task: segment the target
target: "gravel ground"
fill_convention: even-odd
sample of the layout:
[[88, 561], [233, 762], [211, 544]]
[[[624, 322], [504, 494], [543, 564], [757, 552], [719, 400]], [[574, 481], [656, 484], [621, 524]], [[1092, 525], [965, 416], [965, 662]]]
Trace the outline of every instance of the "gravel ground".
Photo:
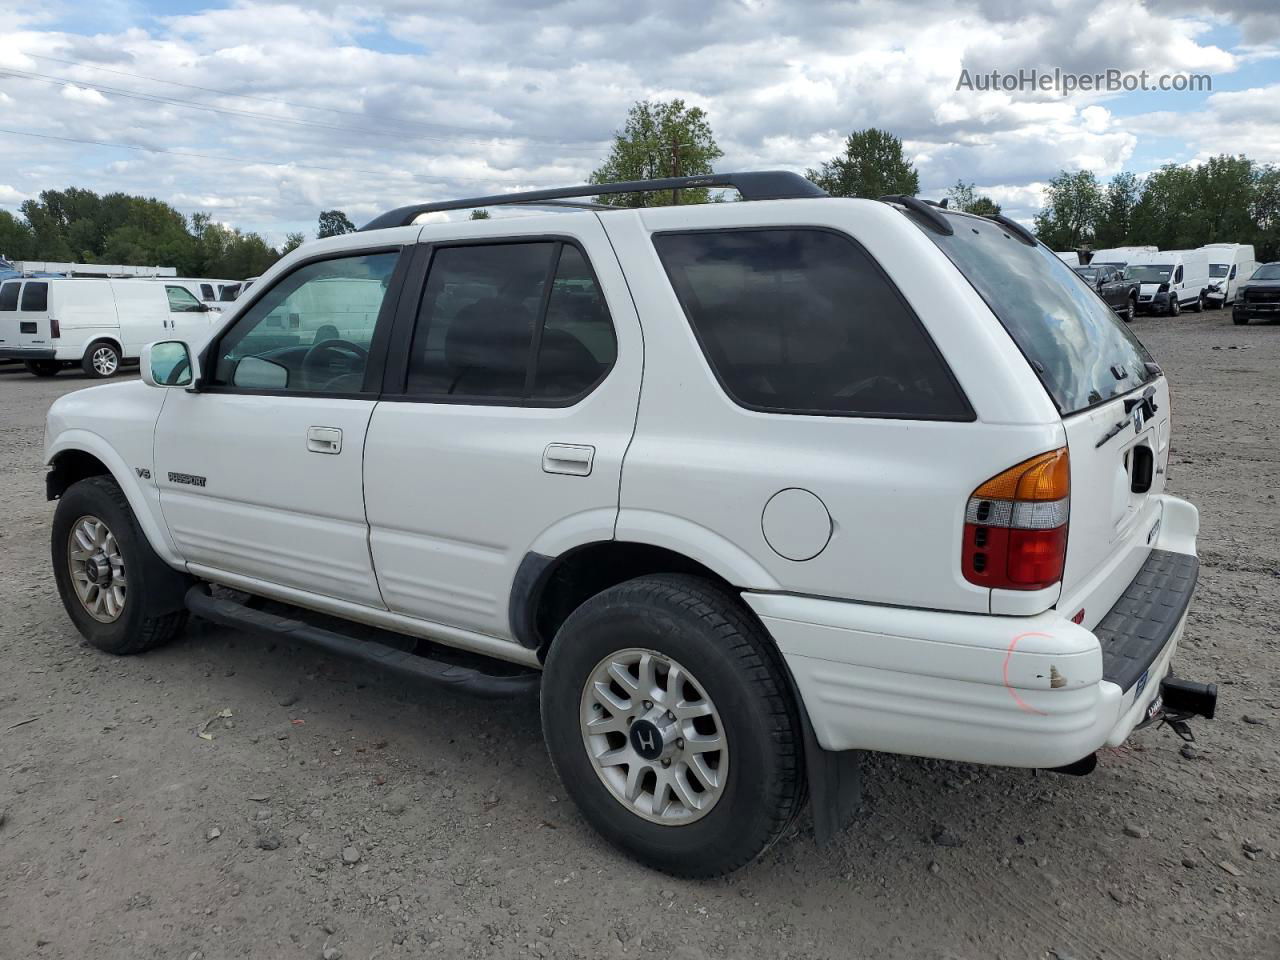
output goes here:
[[44, 412], [52, 398], [85, 384], [77, 374], [39, 382], [16, 368], [0, 367], [0, 496], [4, 505], [0, 693], [0, 958], [516, 957], [903, 957], [948, 960], [1000, 958], [1268, 958], [1280, 956], [1280, 685], [1274, 611], [1280, 604], [1280, 518], [1274, 477], [1280, 464], [1280, 325], [1234, 328], [1224, 313], [1136, 321], [1135, 325], [1172, 380], [1175, 430], [1170, 486], [1202, 510], [1202, 580], [1178, 661], [1180, 674], [1220, 683], [1219, 719], [1197, 723], [1194, 749], [1155, 729], [1101, 755], [1098, 771], [1085, 779], [886, 756], [868, 759], [866, 800], [856, 822], [832, 847], [818, 850], [804, 821], [759, 863], [715, 883], [672, 880], [623, 860], [590, 831], [563, 795], [544, 754], [535, 702], [481, 703], [410, 685], [300, 649], [202, 625], [168, 648], [134, 659], [113, 659], [83, 645], [61, 609], [48, 567], [48, 522], [40, 460]]

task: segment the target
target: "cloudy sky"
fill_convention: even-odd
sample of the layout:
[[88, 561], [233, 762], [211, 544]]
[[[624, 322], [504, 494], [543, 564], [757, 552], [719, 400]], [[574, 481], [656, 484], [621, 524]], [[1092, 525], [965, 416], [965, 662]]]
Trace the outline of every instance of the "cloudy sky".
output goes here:
[[[725, 155], [718, 169], [807, 168], [834, 154], [849, 131], [874, 124], [901, 136], [921, 174], [922, 196], [941, 196], [958, 178], [974, 182], [1022, 220], [1038, 209], [1043, 182], [1062, 168], [1087, 167], [1104, 176], [1230, 152], [1280, 164], [1280, 19], [1273, 0], [1049, 0], [881, 0], [843, 3], [791, 0], [563, 0], [396, 0], [382, 4], [232, 2], [108, 0], [11, 4], [0, 0], [0, 207], [11, 209], [43, 188], [72, 186], [154, 195], [188, 213], [200, 210], [278, 241], [290, 230], [313, 232], [320, 208], [344, 208], [357, 223], [403, 202], [580, 183], [602, 159], [630, 104], [638, 99], [681, 97], [706, 109]], [[1107, 71], [1212, 75], [1212, 92], [1059, 93], [956, 90], [960, 75], [1034, 68], [1086, 74]]]

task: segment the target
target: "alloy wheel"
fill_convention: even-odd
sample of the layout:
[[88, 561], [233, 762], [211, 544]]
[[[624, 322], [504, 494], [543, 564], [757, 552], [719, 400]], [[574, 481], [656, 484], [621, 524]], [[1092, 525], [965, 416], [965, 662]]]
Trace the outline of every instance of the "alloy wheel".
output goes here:
[[113, 375], [117, 369], [120, 362], [114, 349], [108, 346], [102, 346], [94, 350], [91, 358], [91, 362], [94, 369], [99, 375], [105, 377]]
[[615, 798], [632, 812], [648, 821], [671, 826], [686, 824], [705, 816], [723, 795], [728, 775], [729, 752], [725, 729], [716, 708], [694, 676], [676, 660], [652, 650], [629, 648], [608, 655], [593, 668], [582, 691], [580, 713], [583, 742], [597, 775]]
[[127, 589], [125, 567], [118, 543], [107, 525], [96, 517], [87, 515], [78, 519], [72, 527], [68, 539], [67, 560], [72, 584], [78, 599], [87, 613], [100, 623], [111, 623], [117, 620], [124, 611]]

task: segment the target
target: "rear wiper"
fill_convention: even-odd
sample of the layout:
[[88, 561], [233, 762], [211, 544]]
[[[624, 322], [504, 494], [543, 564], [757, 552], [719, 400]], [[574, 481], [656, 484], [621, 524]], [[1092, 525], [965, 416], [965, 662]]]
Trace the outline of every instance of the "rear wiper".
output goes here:
[[[1099, 440], [1095, 445], [1095, 449], [1100, 448], [1131, 424], [1135, 426], [1135, 434], [1141, 431], [1143, 423], [1151, 419], [1159, 408], [1154, 401], [1155, 387], [1150, 385], [1143, 393], [1141, 397], [1124, 399], [1125, 418], [1115, 423]], [[1137, 408], [1138, 414], [1134, 413]]]

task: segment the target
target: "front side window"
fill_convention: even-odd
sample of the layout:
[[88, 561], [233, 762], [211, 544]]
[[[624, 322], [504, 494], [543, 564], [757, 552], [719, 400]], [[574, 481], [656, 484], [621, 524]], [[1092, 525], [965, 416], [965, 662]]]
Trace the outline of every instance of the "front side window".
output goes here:
[[216, 300], [214, 289], [211, 284], [201, 284], [201, 298], [206, 301], [212, 301]]
[[1184, 273], [1183, 266], [1179, 265], [1176, 269], [1173, 280], [1174, 284], [1183, 282]]
[[919, 320], [870, 255], [846, 235], [820, 229], [768, 228], [655, 235], [654, 243], [679, 300], [710, 365], [726, 392], [738, 403], [749, 408], [779, 413], [923, 419], [972, 420], [971, 410]]
[[48, 284], [44, 282], [27, 282], [24, 286], [19, 307], [20, 311], [37, 312], [47, 311], [48, 297]]
[[616, 358], [616, 340], [607, 307], [585, 257], [575, 246], [557, 241], [443, 247], [434, 252], [412, 342], [406, 392], [420, 397], [503, 401], [516, 405], [529, 401], [566, 403], [583, 395], [605, 376]]
[[399, 252], [384, 252], [314, 262], [287, 274], [245, 311], [217, 345], [214, 384], [256, 390], [283, 390], [293, 392], [355, 393], [362, 392], [370, 345]]
[[198, 299], [186, 288], [177, 286], [166, 286], [169, 308], [170, 312], [203, 312], [204, 308]]
[[0, 311], [9, 312], [16, 311], [18, 303], [21, 283], [16, 281], [4, 283], [0, 288]]

